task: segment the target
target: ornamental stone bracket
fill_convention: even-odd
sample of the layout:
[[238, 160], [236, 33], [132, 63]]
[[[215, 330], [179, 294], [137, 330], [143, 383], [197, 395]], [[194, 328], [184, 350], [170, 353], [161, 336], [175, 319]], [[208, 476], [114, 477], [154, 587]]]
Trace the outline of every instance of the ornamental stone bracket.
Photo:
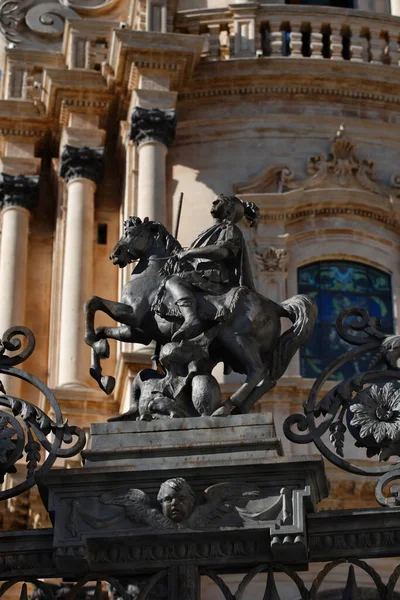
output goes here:
[[346, 135], [344, 125], [341, 125], [333, 140], [328, 154], [320, 154], [309, 157], [307, 168], [307, 172], [311, 177], [301, 180], [295, 180], [293, 171], [288, 164], [280, 164], [268, 167], [255, 177], [247, 181], [234, 184], [234, 192], [240, 195], [246, 194], [281, 193], [289, 192], [293, 190], [313, 190], [339, 188], [365, 191], [384, 197], [399, 196], [400, 176], [396, 175], [392, 177], [391, 188], [377, 182], [374, 169], [374, 162], [366, 159], [359, 159], [355, 152], [355, 146]]
[[57, 118], [62, 125], [70, 126], [70, 114], [77, 113], [98, 116], [100, 125], [105, 123], [112, 101], [113, 93], [103, 76], [99, 72], [86, 70], [83, 78], [81, 69], [64, 70], [47, 68], [44, 72], [43, 77], [41, 98], [43, 102], [48, 116]]
[[134, 31], [126, 29], [118, 29], [113, 31], [110, 52], [110, 66], [113, 71], [117, 88], [124, 91], [140, 88], [140, 79], [142, 75], [151, 72], [161, 73], [169, 79], [166, 89], [179, 90], [185, 81], [191, 77], [197, 64], [200, 59], [204, 41], [202, 37], [193, 35]]

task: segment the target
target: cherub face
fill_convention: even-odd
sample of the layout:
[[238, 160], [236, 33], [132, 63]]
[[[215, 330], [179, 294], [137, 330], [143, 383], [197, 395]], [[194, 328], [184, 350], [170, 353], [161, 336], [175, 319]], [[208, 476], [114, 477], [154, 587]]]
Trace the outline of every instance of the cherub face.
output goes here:
[[189, 495], [183, 491], [177, 490], [166, 484], [163, 487], [161, 499], [159, 498], [164, 516], [178, 523], [187, 519], [193, 511], [193, 502]]

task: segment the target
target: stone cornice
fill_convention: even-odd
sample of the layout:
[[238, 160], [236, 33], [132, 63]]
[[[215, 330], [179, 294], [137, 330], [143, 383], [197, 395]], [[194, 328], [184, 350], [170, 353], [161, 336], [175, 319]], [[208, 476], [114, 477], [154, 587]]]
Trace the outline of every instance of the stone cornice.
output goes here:
[[7, 63], [21, 63], [26, 68], [36, 65], [41, 65], [47, 68], [65, 68], [65, 58], [61, 52], [57, 51], [50, 52], [47, 50], [32, 48], [25, 48], [17, 46], [16, 48], [6, 48], [6, 65], [5, 72], [7, 69]]
[[19, 123], [23, 122], [27, 122], [34, 119], [36, 122], [43, 121], [43, 113], [34, 101], [1, 99], [0, 102], [0, 123], [3, 119], [7, 119], [13, 120]]
[[179, 100], [192, 100], [200, 98], [208, 98], [251, 95], [264, 95], [268, 97], [275, 96], [281, 98], [286, 95], [290, 96], [307, 95], [349, 98], [361, 100], [368, 100], [385, 103], [400, 105], [400, 96], [392, 94], [387, 94], [376, 92], [372, 92], [335, 88], [323, 88], [312, 86], [291, 86], [246, 85], [242, 86], [216, 89], [208, 86], [206, 89], [180, 93]]
[[297, 96], [297, 102], [304, 95], [327, 98], [338, 97], [400, 105], [400, 70], [386, 65], [366, 63], [353, 63], [349, 61], [336, 61], [312, 60], [301, 58], [260, 57], [262, 58], [231, 59], [226, 61], [202, 62], [198, 67], [194, 76], [179, 94], [179, 100], [183, 101], [204, 98], [227, 97], [254, 95], [262, 95], [269, 97]]
[[135, 31], [124, 29], [113, 30], [110, 52], [110, 65], [114, 72], [116, 84], [123, 89], [134, 88], [138, 86], [136, 80], [138, 76], [131, 72], [133, 64], [134, 70], [149, 69], [165, 71], [171, 75], [171, 87], [175, 90], [181, 88], [184, 81], [190, 78], [200, 57], [204, 42], [203, 37], [183, 34], [176, 34]]
[[67, 103], [70, 107], [80, 105], [78, 112], [91, 112], [94, 107], [100, 111], [102, 118], [106, 118], [113, 96], [112, 92], [109, 89], [105, 80], [100, 73], [86, 70], [83, 77], [81, 70], [76, 69], [64, 70], [48, 69], [44, 71], [42, 99], [46, 108], [46, 112], [48, 116], [66, 120], [63, 111]]
[[334, 560], [338, 558], [355, 558], [359, 559], [370, 557], [397, 556], [400, 550], [400, 521], [398, 509], [380, 508], [371, 509], [357, 509], [341, 511], [330, 511], [309, 515], [307, 519], [310, 557], [310, 561], [319, 561]]
[[175, 137], [176, 125], [177, 122], [175, 110], [161, 110], [157, 108], [148, 109], [139, 107], [135, 107], [132, 113], [131, 120], [130, 139], [134, 141], [138, 145], [144, 142], [151, 141], [158, 141], [168, 147], [173, 141]]
[[86, 146], [78, 148], [70, 145], [66, 145], [61, 156], [60, 167], [60, 175], [67, 182], [76, 178], [82, 178], [91, 180], [96, 184], [100, 182], [102, 178], [104, 170], [104, 157], [102, 148], [94, 149]]
[[349, 215], [371, 219], [392, 227], [398, 227], [400, 220], [392, 212], [392, 216], [383, 214], [377, 211], [365, 208], [361, 206], [359, 207], [319, 206], [321, 207], [299, 209], [291, 211], [276, 213], [262, 213], [260, 219], [262, 223], [267, 223], [273, 221], [293, 221], [311, 217], [324, 216], [328, 217], [341, 215], [349, 216]]
[[13, 206], [18, 206], [28, 210], [32, 210], [37, 202], [39, 190], [39, 176], [9, 175], [0, 172], [0, 205], [1, 209], [7, 208]]
[[111, 99], [108, 97], [100, 98], [95, 95], [94, 97], [82, 98], [74, 96], [66, 97], [62, 99], [58, 116], [59, 123], [64, 126], [68, 126], [71, 114], [74, 113], [74, 114], [78, 113], [90, 115], [97, 115], [99, 118], [99, 125], [105, 127], [111, 103]]

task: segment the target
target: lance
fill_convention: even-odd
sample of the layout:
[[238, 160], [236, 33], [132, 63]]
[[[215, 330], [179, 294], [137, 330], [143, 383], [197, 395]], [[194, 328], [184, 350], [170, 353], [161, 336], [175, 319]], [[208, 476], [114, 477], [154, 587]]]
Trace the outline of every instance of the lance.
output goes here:
[[[174, 234], [176, 240], [178, 235], [183, 202], [183, 192], [181, 192], [180, 195], [175, 225]], [[158, 342], [156, 342], [155, 351], [151, 358], [152, 364], [152, 368], [156, 371], [159, 364], [159, 356], [161, 348], [161, 344]]]

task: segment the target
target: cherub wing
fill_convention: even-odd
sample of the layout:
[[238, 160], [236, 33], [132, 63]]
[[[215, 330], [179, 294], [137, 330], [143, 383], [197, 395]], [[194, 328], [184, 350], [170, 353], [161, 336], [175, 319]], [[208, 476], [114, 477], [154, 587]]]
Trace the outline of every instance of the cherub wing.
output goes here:
[[281, 512], [283, 507], [281, 494], [265, 497], [261, 491], [256, 485], [234, 482], [225, 482], [211, 486], [205, 492], [206, 503], [195, 509], [190, 519], [193, 527], [228, 526], [241, 526], [250, 521], [264, 521], [276, 519]]
[[207, 503], [221, 504], [222, 503], [227, 505], [241, 508], [245, 508], [249, 502], [258, 499], [262, 496], [261, 490], [255, 485], [238, 482], [223, 482], [209, 487], [205, 490], [206, 500]]
[[159, 511], [151, 507], [151, 501], [148, 495], [140, 489], [130, 488], [124, 488], [107, 492], [100, 497], [100, 502], [104, 504], [111, 505], [122, 506], [125, 510], [126, 516], [135, 523], [149, 526], [153, 528], [170, 529], [175, 528], [175, 524], [171, 521], [163, 516]]
[[205, 503], [197, 507], [188, 520], [188, 525], [195, 529], [206, 527], [230, 526], [239, 527], [243, 526], [244, 520], [240, 513], [241, 507], [245, 507], [250, 498], [254, 498], [259, 497], [260, 491], [256, 487], [245, 484], [233, 482], [226, 482], [210, 486], [204, 493]]

